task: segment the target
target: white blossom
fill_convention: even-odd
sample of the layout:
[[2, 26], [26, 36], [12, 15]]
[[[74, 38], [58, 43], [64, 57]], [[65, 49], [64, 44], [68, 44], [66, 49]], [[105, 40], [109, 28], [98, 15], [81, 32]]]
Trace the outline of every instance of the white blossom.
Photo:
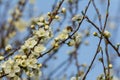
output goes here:
[[39, 28], [39, 30], [36, 30], [35, 35], [37, 35], [39, 37], [48, 37], [49, 36], [49, 32], [44, 30], [43, 28]]
[[5, 73], [9, 75], [7, 76], [13, 77], [16, 75], [14, 74], [20, 72], [20, 68], [17, 63], [10, 59], [9, 60], [5, 62], [2, 66], [2, 68], [3, 68]]
[[37, 44], [39, 45], [35, 46], [34, 51], [36, 53], [40, 53], [46, 50], [46, 49], [43, 44]]
[[25, 46], [28, 48], [33, 48], [37, 43], [37, 41], [32, 38], [29, 38], [29, 39], [25, 41]]
[[35, 58], [31, 58], [27, 59], [27, 63], [26, 61], [28, 67], [33, 68], [37, 68], [37, 64], [35, 63], [37, 63], [37, 59]]

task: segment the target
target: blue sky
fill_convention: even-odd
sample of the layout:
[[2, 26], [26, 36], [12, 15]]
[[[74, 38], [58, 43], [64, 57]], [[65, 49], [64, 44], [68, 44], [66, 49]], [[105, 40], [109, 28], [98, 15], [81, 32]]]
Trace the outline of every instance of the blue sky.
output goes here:
[[[82, 63], [86, 63], [88, 65], [90, 64], [91, 60], [92, 59], [96, 49], [98, 43], [98, 39], [94, 37], [91, 35], [89, 38], [86, 39], [90, 42], [89, 46], [82, 45], [80, 49], [78, 51], [79, 54], [80, 52], [79, 57], [79, 62]], [[54, 2], [54, 0], [37, 0], [36, 4], [37, 12], [36, 14], [38, 14], [42, 12], [43, 13], [48, 13], [46, 12], [51, 11], [51, 6]], [[68, 57], [66, 53], [71, 49], [69, 48], [65, 48], [68, 46], [64, 46], [58, 53], [57, 56], [61, 56], [57, 59], [59, 60], [51, 61], [51, 63], [49, 63], [50, 67], [49, 65], [50, 71], [55, 70], [53, 69], [62, 62], [68, 58], [66, 57]], [[86, 80], [96, 80], [96, 76], [98, 76], [101, 72], [102, 74], [102, 68], [101, 68], [102, 66], [100, 62], [96, 60], [93, 68], [88, 75]], [[116, 15], [118, 8], [118, 6], [120, 1], [118, 0], [111, 0], [110, 11], [110, 16], [118, 16], [120, 15]], [[97, 4], [97, 6], [102, 14], [105, 14], [105, 8], [106, 4], [104, 3], [101, 4], [103, 5], [99, 5], [99, 0], [95, 0]], [[93, 14], [94, 16], [95, 12], [91, 6], [90, 7], [87, 14], [89, 17], [93, 19]], [[79, 5], [80, 8], [84, 8], [85, 7], [87, 2], [89, 1], [87, 0], [82, 0]], [[72, 70], [75, 74], [76, 73], [76, 69], [75, 66], [70, 66], [70, 68], [67, 73], [70, 73]], [[119, 42], [120, 40], [120, 38], [118, 34], [116, 37], [115, 43]], [[92, 34], [92, 32], [97, 31], [93, 28], [92, 27], [91, 33]], [[87, 25], [89, 24], [87, 24], [83, 25], [85, 24], [81, 25], [84, 27]], [[99, 54], [97, 58], [100, 56]], [[120, 32], [116, 33], [119, 34]], [[63, 5], [65, 6], [64, 3]], [[104, 46], [103, 43], [102, 45]], [[118, 29], [120, 29], [119, 27]]]

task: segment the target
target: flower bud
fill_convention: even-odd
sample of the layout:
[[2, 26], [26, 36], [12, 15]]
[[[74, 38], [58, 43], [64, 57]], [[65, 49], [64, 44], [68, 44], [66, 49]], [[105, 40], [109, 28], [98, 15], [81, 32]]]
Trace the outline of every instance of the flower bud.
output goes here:
[[12, 47], [9, 43], [5, 48], [6, 51], [8, 51], [12, 49]]
[[112, 64], [108, 64], [110, 65], [107, 67], [112, 68], [113, 67]]
[[61, 12], [64, 13], [66, 13], [66, 8], [62, 8]]
[[33, 29], [35, 29], [35, 25], [33, 25], [29, 26]]
[[103, 35], [107, 38], [109, 38], [111, 36], [110, 32], [106, 31], [104, 31]]
[[55, 19], [59, 20], [60, 17], [57, 15], [56, 14]]
[[71, 46], [75, 45], [75, 41], [74, 40], [70, 40], [67, 44], [69, 46]]
[[94, 36], [98, 36], [98, 33], [96, 32], [93, 33]]

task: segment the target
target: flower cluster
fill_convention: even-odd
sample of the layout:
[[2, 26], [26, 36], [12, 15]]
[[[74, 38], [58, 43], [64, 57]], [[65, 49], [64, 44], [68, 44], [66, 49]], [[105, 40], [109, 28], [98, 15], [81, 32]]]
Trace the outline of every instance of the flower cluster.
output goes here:
[[[25, 75], [31, 77], [32, 77], [36, 75], [41, 74], [40, 67], [41, 69], [42, 64], [39, 64], [37, 58], [38, 57], [46, 50], [45, 43], [49, 39], [53, 36], [52, 33], [52, 32], [51, 28], [47, 25], [45, 25], [46, 23], [43, 24], [43, 25], [37, 24], [37, 25], [35, 24], [31, 25], [35, 27], [31, 29], [33, 29], [33, 36], [27, 39], [24, 43], [18, 50], [18, 54], [12, 57], [11, 57], [7, 60], [0, 65], [2, 65], [1, 70], [2, 68], [2, 73], [0, 74], [4, 74], [3, 73], [10, 77], [15, 78], [17, 76], [21, 75], [23, 73], [27, 74]], [[12, 46], [11, 45], [7, 45], [5, 49], [6, 51], [10, 51], [12, 48]], [[42, 18], [40, 18], [40, 21], [37, 21], [42, 23], [44, 19], [42, 21]], [[2, 55], [0, 60], [3, 60], [4, 58]], [[37, 26], [38, 25], [39, 25], [39, 27]]]
[[[32, 20], [31, 28], [32, 32], [32, 36], [27, 39], [24, 43], [17, 51], [17, 55], [13, 55], [12, 57], [8, 57], [8, 59], [7, 59], [2, 56], [0, 56], [0, 60], [6, 59], [4, 60], [6, 61], [3, 61], [1, 65], [2, 65], [1, 68], [1, 75], [4, 74], [10, 77], [11, 78], [17, 79], [19, 80], [19, 76], [23, 74], [25, 74], [30, 77], [35, 76], [41, 73], [40, 69], [42, 65], [43, 64], [39, 64], [37, 59], [46, 49], [45, 44], [49, 39], [53, 37], [52, 30], [50, 26], [49, 27], [51, 21], [49, 20], [54, 19], [58, 20], [59, 18], [60, 17], [56, 14], [48, 12], [48, 14], [44, 16], [40, 16], [39, 18], [36, 18]], [[67, 27], [58, 37], [60, 42], [60, 40], [64, 40], [67, 39], [69, 34], [72, 30], [72, 28], [71, 27]], [[26, 23], [24, 23], [24, 21], [20, 19], [19, 19], [12, 24], [15, 25], [17, 29], [22, 31], [24, 27], [25, 28], [26, 27]], [[12, 51], [12, 47], [11, 45], [7, 45], [5, 49], [7, 52], [11, 52]], [[61, 13], [65, 14], [67, 9], [63, 8], [61, 9]], [[16, 13], [19, 14], [20, 14], [19, 10], [17, 8]], [[34, 1], [30, 0], [31, 3]], [[14, 53], [15, 52], [11, 53], [14, 54]], [[20, 27], [21, 29], [19, 29]], [[21, 27], [22, 25], [22, 28]]]
[[56, 37], [52, 43], [52, 45], [56, 48], [58, 48], [60, 43], [65, 40], [69, 38], [69, 35], [72, 31], [72, 27], [69, 26], [67, 27]]
[[73, 37], [71, 39], [67, 44], [69, 45], [67, 46], [75, 46], [73, 45], [77, 44], [81, 43], [83, 36], [81, 33], [75, 33]]
[[9, 60], [2, 64], [3, 71], [7, 74], [9, 75], [7, 76], [14, 77], [16, 73], [20, 72], [20, 67], [19, 67], [17, 62], [13, 62], [15, 61], [10, 59]]
[[[14, 58], [10, 59], [9, 59], [2, 64], [1, 64], [3, 72], [9, 76], [10, 77], [20, 76], [18, 75], [23, 72], [24, 73], [28, 76], [31, 77], [35, 75], [33, 74], [37, 74], [33, 71], [35, 70], [38, 71], [38, 74], [41, 74], [40, 69], [42, 65], [38, 63], [36, 58], [32, 56], [31, 55], [28, 59], [26, 55], [18, 55], [14, 56]], [[29, 71], [29, 75], [28, 73]]]

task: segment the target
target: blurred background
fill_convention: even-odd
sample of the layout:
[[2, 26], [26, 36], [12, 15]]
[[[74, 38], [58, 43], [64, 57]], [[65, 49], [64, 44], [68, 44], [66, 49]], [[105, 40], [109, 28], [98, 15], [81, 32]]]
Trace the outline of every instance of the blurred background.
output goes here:
[[[52, 12], [56, 6], [61, 0], [0, 0], [0, 55], [7, 55], [4, 50], [6, 45], [10, 44], [15, 48], [17, 48], [21, 46], [25, 41], [28, 38], [32, 35], [32, 31], [30, 27], [30, 26], [36, 18], [38, 18], [41, 16], [46, 16], [47, 12]], [[49, 54], [46, 55], [39, 59], [39, 62], [43, 64], [41, 80], [70, 80], [71, 78], [76, 76], [78, 72], [78, 68], [77, 65], [79, 65], [79, 75], [82, 76], [87, 69], [91, 62], [95, 53], [98, 43], [99, 39], [98, 38], [93, 36], [93, 32], [97, 32], [97, 30], [90, 24], [85, 20], [84, 20], [78, 32], [81, 36], [79, 46], [77, 49], [75, 47], [71, 47], [65, 44], [62, 45], [59, 49], [54, 51]], [[66, 8], [66, 14], [60, 14], [60, 19], [58, 20], [54, 20], [50, 26], [52, 29], [54, 33], [54, 37], [58, 35], [66, 26], [72, 26], [74, 30], [75, 29], [77, 24], [76, 23], [72, 21], [73, 16], [78, 15], [82, 15], [81, 11], [84, 11], [89, 1], [90, 0], [65, 0], [62, 5], [61, 8]], [[111, 36], [110, 41], [115, 45], [120, 42], [120, 35], [119, 37], [120, 31], [120, 15], [119, 17], [120, 9], [120, 0], [110, 0], [110, 5], [109, 16], [107, 26], [106, 30], [107, 29], [111, 34]], [[108, 53], [109, 51], [110, 57], [110, 61], [113, 66], [113, 70], [112, 68], [111, 72], [114, 77], [114, 80], [120, 80], [120, 60], [113, 48], [109, 46]], [[96, 59], [93, 65], [91, 70], [87, 76], [86, 80], [97, 80], [97, 77], [103, 74], [103, 68], [101, 63], [98, 58], [101, 58], [101, 54], [98, 54]], [[104, 22], [106, 13], [107, 1], [108, 0], [94, 0], [97, 7], [101, 15], [101, 18], [103, 24]], [[89, 7], [86, 15], [96, 24], [99, 25], [99, 23], [97, 15], [92, 3], [91, 3]], [[46, 44], [46, 48], [49, 49], [50, 47], [51, 41], [54, 39], [50, 39]], [[104, 49], [105, 45], [103, 41], [101, 45], [102, 46], [104, 51]]]

